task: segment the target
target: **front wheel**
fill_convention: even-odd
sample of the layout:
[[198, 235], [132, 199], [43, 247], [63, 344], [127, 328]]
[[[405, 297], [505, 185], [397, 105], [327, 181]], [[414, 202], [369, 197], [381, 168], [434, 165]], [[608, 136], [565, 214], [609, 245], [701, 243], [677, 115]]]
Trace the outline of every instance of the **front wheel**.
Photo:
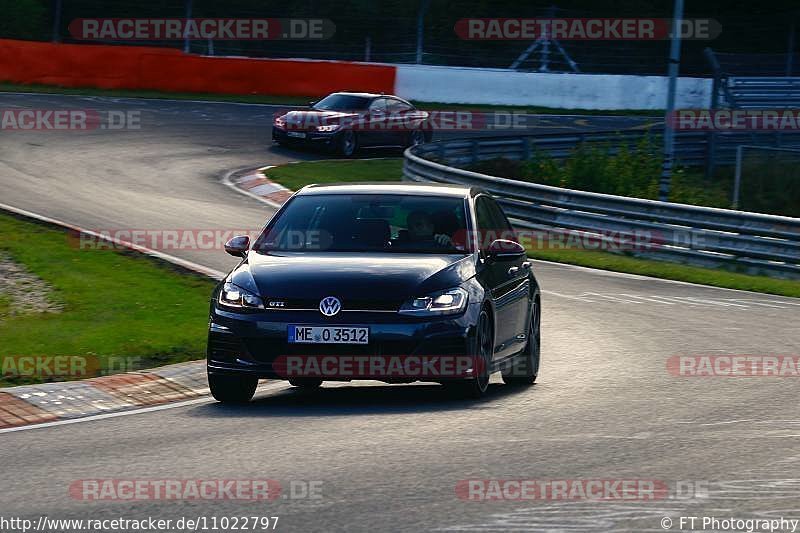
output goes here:
[[410, 133], [406, 142], [406, 147], [412, 147], [420, 145], [425, 143], [425, 133], [421, 130], [415, 130]]
[[258, 384], [258, 378], [249, 376], [225, 375], [212, 374], [208, 373], [208, 379], [209, 385], [212, 396], [218, 401], [224, 403], [248, 403], [252, 398]]
[[446, 386], [458, 394], [470, 398], [481, 398], [487, 391], [491, 373], [491, 365], [493, 353], [494, 339], [492, 322], [486, 310], [482, 310], [478, 320], [472, 352], [473, 362], [473, 375], [470, 379], [449, 382], [445, 382]]
[[509, 368], [503, 371], [502, 376], [505, 384], [520, 386], [531, 385], [536, 381], [538, 374], [540, 362], [540, 324], [541, 312], [539, 299], [534, 300], [534, 307], [530, 322], [528, 333], [528, 341], [525, 350], [514, 358]]
[[339, 152], [346, 157], [352, 157], [356, 152], [358, 148], [358, 139], [355, 133], [351, 130], [345, 130], [340, 134], [339, 141]]

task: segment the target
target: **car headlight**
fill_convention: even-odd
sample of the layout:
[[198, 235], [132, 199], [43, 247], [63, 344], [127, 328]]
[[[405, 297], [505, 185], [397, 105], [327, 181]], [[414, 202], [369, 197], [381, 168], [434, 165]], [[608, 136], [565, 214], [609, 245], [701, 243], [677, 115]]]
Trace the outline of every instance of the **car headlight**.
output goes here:
[[404, 303], [399, 310], [400, 314], [419, 316], [429, 316], [459, 314], [463, 312], [466, 307], [468, 299], [468, 292], [462, 288], [455, 288], [449, 290], [435, 293], [425, 296], [415, 298]]
[[257, 295], [238, 286], [228, 282], [223, 287], [219, 294], [218, 300], [219, 304], [228, 307], [243, 308], [260, 309], [264, 308], [263, 300]]
[[339, 124], [331, 124], [329, 125], [320, 125], [316, 127], [316, 131], [319, 132], [332, 132], [337, 130], [340, 126]]
[[274, 125], [281, 128], [284, 128], [285, 124], [286, 123], [284, 118], [282, 117], [276, 117], [274, 121]]

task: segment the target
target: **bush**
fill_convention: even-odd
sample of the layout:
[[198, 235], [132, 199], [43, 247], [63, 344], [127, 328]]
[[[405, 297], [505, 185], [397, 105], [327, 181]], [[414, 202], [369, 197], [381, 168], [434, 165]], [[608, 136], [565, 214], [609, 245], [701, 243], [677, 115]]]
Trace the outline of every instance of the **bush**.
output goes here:
[[[740, 208], [744, 210], [769, 213], [781, 214], [794, 217], [800, 217], [800, 163], [796, 154], [792, 157], [784, 153], [774, 153], [770, 155], [763, 155], [753, 158], [746, 158], [742, 170], [740, 201]], [[733, 185], [733, 170], [724, 169], [720, 172], [727, 176]]]
[[[559, 187], [638, 198], [657, 199], [662, 163], [661, 147], [657, 140], [646, 135], [634, 145], [615, 146], [603, 143], [585, 143], [578, 146], [562, 161], [558, 161], [546, 154], [537, 151], [529, 161], [519, 161], [499, 158], [474, 164], [468, 169], [486, 174]], [[750, 162], [744, 166], [740, 206], [743, 210], [800, 217], [800, 165], [775, 162], [765, 158], [765, 160]], [[715, 175], [707, 179], [701, 171], [677, 166], [673, 172], [670, 195], [670, 201], [687, 204], [714, 207], [731, 208], [733, 169], [729, 167], [720, 168]]]

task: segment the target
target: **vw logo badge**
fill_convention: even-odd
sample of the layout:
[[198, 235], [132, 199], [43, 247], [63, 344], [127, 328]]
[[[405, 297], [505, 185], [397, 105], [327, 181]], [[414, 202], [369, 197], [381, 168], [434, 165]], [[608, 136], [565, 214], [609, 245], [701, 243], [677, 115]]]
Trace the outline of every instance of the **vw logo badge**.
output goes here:
[[333, 296], [329, 296], [322, 299], [319, 306], [319, 309], [322, 314], [326, 316], [333, 316], [337, 314], [341, 309], [341, 303], [339, 299]]

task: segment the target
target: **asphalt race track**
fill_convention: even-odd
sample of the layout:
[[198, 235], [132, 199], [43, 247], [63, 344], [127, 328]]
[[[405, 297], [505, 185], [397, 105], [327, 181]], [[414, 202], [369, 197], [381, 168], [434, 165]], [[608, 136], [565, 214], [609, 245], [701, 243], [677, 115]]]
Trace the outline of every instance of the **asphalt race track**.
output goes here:
[[[96, 519], [249, 516], [279, 516], [278, 531], [470, 530], [593, 531], [662, 531], [662, 519], [670, 516], [677, 531], [679, 516], [758, 518], [800, 517], [800, 390], [796, 379], [775, 377], [723, 378], [677, 378], [667, 371], [666, 361], [673, 355], [800, 354], [800, 300], [718, 289], [538, 262], [534, 265], [543, 290], [542, 370], [537, 385], [520, 391], [494, 380], [486, 401], [451, 400], [435, 385], [390, 386], [372, 382], [326, 386], [317, 393], [299, 393], [280, 383], [269, 387], [245, 407], [224, 407], [210, 401], [92, 421], [0, 434], [0, 507], [4, 516]], [[0, 143], [0, 202], [90, 228], [259, 228], [273, 210], [224, 186], [219, 179], [229, 170], [325, 157], [313, 152], [296, 152], [270, 146], [271, 106], [120, 99], [0, 94], [0, 107], [141, 110], [141, 130], [77, 132], [3, 132]], [[306, 498], [286, 490], [276, 501], [82, 501], [69, 496], [70, 483], [86, 479], [275, 479], [285, 488], [311, 482], [321, 486], [320, 498]], [[606, 480], [652, 480], [670, 487], [670, 497], [649, 501], [464, 501], [455, 493], [458, 482], [471, 479]], [[536, 117], [540, 131], [637, 126], [643, 118]], [[221, 251], [178, 251], [175, 255], [223, 271], [236, 262]]]

